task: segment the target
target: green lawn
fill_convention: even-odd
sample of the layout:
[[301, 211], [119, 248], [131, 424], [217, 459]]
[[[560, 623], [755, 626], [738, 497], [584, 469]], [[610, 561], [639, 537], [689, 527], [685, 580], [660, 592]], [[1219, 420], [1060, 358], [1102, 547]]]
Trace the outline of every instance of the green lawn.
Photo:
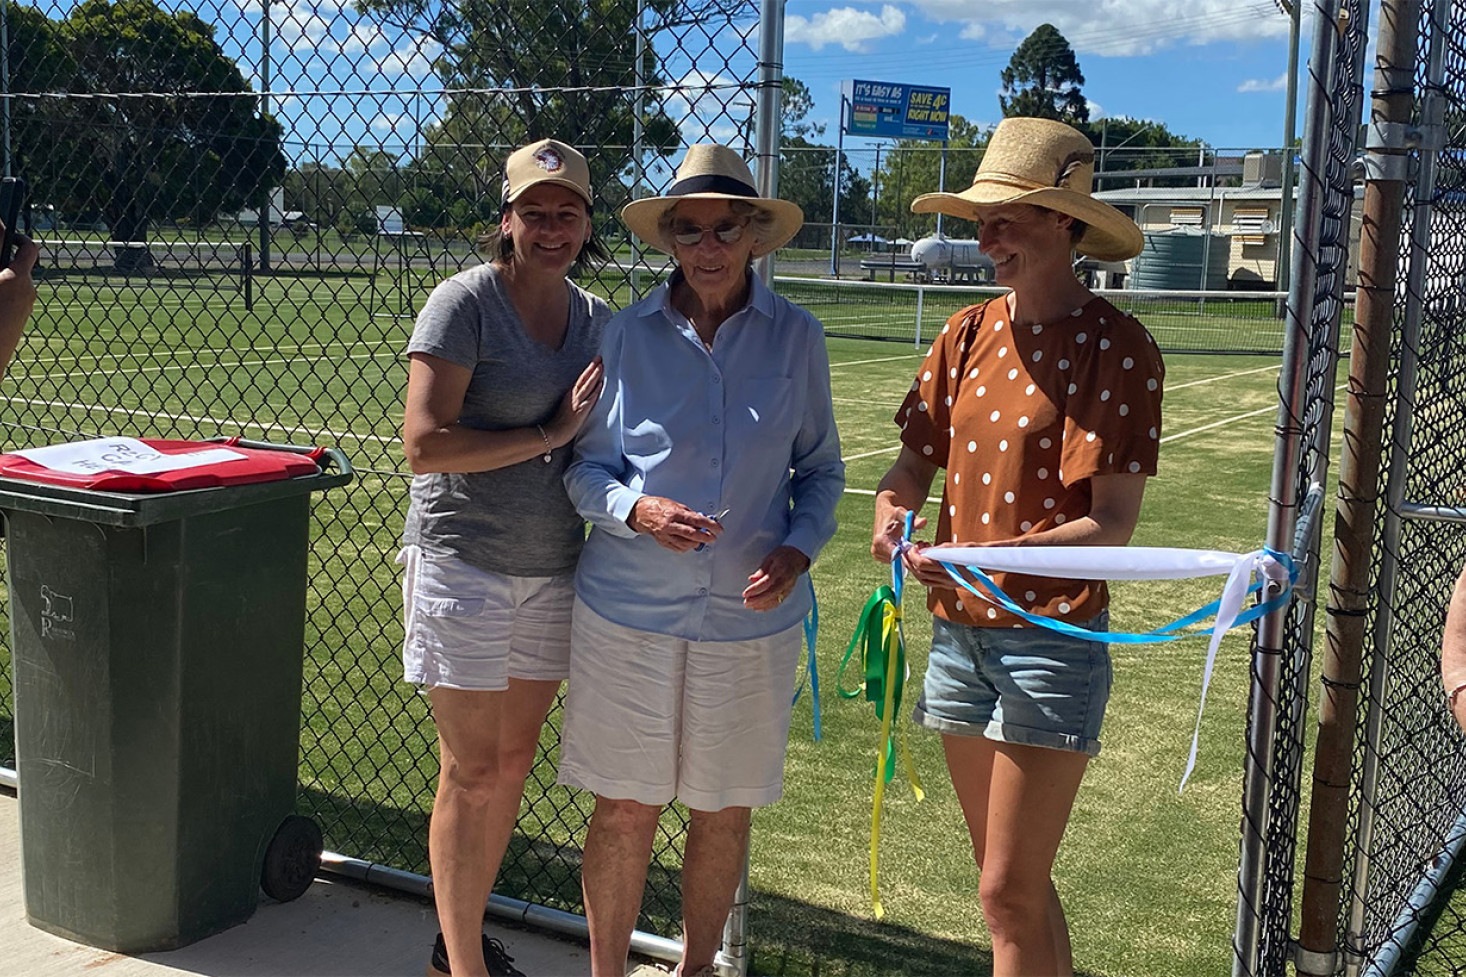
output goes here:
[[[300, 807], [322, 820], [330, 849], [414, 871], [425, 871], [426, 819], [435, 769], [426, 703], [400, 683], [400, 591], [394, 558], [406, 503], [405, 469], [396, 437], [405, 372], [398, 355], [412, 323], [391, 313], [421, 299], [421, 289], [391, 292], [388, 277], [259, 279], [254, 309], [247, 312], [232, 279], [179, 279], [167, 294], [117, 281], [67, 277], [43, 285], [40, 312], [5, 383], [10, 443], [43, 443], [67, 434], [213, 435], [221, 433], [344, 446], [361, 473], [357, 483], [316, 503]], [[920, 359], [910, 345], [835, 338], [829, 342], [839, 425], [849, 466], [840, 532], [813, 570], [820, 601], [824, 740], [812, 743], [809, 694], [796, 706], [784, 800], [756, 816], [752, 856], [754, 971], [773, 974], [981, 974], [988, 970], [987, 938], [976, 901], [977, 880], [936, 737], [912, 729], [910, 741], [929, 796], [919, 805], [897, 781], [887, 799], [882, 881], [887, 918], [870, 919], [866, 862], [876, 725], [870, 707], [834, 696], [834, 679], [857, 609], [886, 573], [867, 556], [872, 490], [894, 456], [893, 415]], [[1092, 975], [1218, 974], [1230, 969], [1248, 665], [1244, 632], [1225, 640], [1203, 725], [1199, 766], [1183, 796], [1177, 790], [1195, 717], [1204, 643], [1115, 647], [1116, 685], [1099, 756], [1083, 789], [1055, 874], [1072, 923], [1078, 967]], [[1251, 550], [1263, 543], [1273, 445], [1276, 357], [1169, 355], [1161, 474], [1149, 487], [1136, 543]], [[588, 800], [553, 786], [554, 728], [550, 727], [500, 889], [507, 894], [578, 910], [578, 852]], [[1152, 628], [1217, 596], [1220, 581], [1116, 585], [1113, 628]], [[675, 936], [678, 813], [669, 813], [642, 925]], [[913, 675], [920, 679], [930, 626], [913, 596], [906, 605]], [[905, 312], [893, 307], [866, 315], [898, 327]]]

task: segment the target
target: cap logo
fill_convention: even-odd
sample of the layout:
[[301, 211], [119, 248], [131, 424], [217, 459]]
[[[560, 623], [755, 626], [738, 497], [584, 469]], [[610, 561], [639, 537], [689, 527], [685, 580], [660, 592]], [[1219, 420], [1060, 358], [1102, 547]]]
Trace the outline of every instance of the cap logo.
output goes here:
[[564, 168], [565, 164], [563, 159], [557, 151], [549, 147], [545, 147], [535, 152], [533, 157], [540, 167], [548, 173], [555, 173]]

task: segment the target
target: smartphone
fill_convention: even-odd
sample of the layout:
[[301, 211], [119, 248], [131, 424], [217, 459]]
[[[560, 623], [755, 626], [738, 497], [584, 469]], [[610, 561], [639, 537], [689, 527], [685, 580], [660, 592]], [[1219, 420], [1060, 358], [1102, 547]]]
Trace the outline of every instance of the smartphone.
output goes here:
[[0, 238], [0, 270], [8, 267], [14, 255], [15, 237], [19, 230], [19, 224], [27, 188], [25, 180], [19, 177], [7, 177], [0, 180], [0, 219], [4, 224], [3, 238]]

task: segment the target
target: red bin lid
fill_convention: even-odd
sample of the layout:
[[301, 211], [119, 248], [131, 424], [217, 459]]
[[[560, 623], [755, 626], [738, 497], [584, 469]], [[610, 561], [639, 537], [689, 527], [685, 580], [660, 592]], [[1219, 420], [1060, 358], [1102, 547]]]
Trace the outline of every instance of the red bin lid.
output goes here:
[[128, 493], [156, 493], [275, 481], [321, 472], [317, 462], [326, 449], [316, 448], [306, 453], [241, 446], [236, 438], [217, 442], [114, 437], [0, 454], [0, 477], [83, 489]]

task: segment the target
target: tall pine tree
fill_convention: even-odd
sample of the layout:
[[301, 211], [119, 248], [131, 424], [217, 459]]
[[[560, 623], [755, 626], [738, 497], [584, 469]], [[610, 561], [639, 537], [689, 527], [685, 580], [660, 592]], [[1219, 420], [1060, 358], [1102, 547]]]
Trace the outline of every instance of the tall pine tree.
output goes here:
[[1001, 73], [1003, 88], [999, 101], [1004, 117], [1036, 117], [1057, 120], [1072, 124], [1087, 122], [1089, 117], [1086, 99], [1080, 88], [1085, 80], [1069, 42], [1055, 27], [1046, 23], [1041, 25], [1018, 46], [1008, 65]]

